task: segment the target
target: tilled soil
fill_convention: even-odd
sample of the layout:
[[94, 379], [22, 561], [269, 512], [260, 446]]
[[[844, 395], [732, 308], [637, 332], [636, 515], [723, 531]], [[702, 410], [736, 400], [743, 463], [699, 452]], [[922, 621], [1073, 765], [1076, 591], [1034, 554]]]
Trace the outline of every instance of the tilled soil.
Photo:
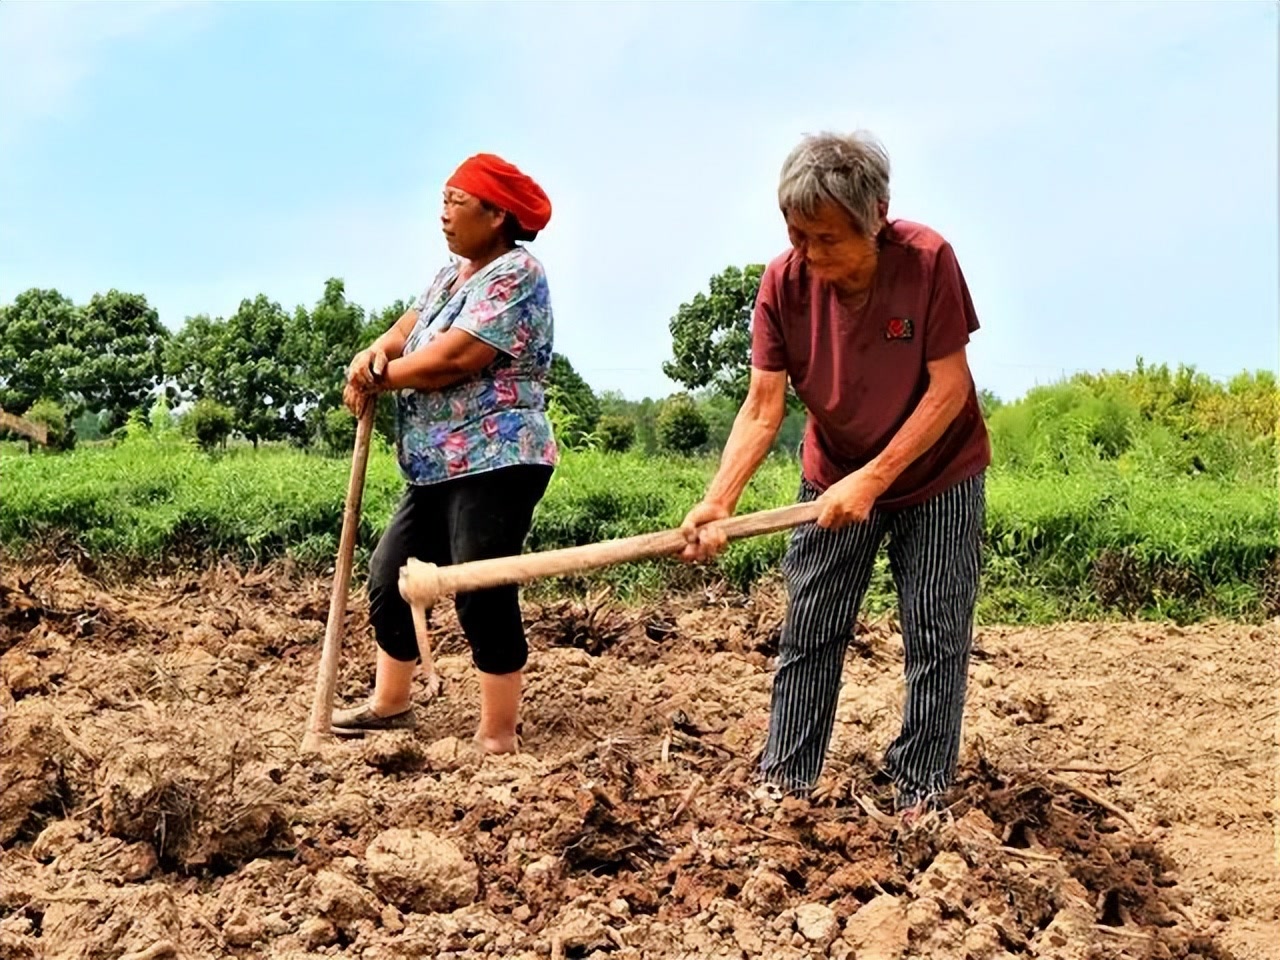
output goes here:
[[[980, 630], [973, 660], [961, 776], [948, 811], [907, 832], [887, 815], [892, 797], [875, 772], [901, 716], [901, 643], [893, 622], [860, 626], [850, 648], [828, 770], [814, 798], [775, 800], [751, 780], [767, 722], [770, 670], [783, 610], [779, 593], [673, 598], [658, 610], [624, 610], [597, 599], [526, 606], [532, 646], [520, 756], [482, 759], [470, 745], [477, 714], [477, 682], [446, 604], [435, 616], [435, 645], [444, 694], [419, 708], [418, 730], [329, 743], [317, 757], [299, 755], [328, 603], [328, 583], [279, 568], [246, 576], [231, 569], [107, 588], [68, 568], [30, 567], [0, 575], [0, 958], [406, 957], [779, 958], [1280, 958], [1280, 880], [1274, 844], [1280, 644], [1276, 625], [1077, 624]], [[353, 596], [339, 700], [355, 703], [370, 687], [372, 652], [361, 595]]]

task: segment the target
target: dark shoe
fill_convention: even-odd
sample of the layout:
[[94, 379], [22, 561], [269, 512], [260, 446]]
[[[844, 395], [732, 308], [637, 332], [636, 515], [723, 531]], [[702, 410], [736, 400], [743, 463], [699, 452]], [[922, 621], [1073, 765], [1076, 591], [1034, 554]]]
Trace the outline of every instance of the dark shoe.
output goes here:
[[358, 736], [372, 731], [413, 730], [416, 726], [416, 718], [412, 708], [393, 715], [384, 717], [375, 713], [371, 705], [366, 703], [357, 707], [334, 711], [331, 722], [331, 730], [334, 735], [343, 736]]

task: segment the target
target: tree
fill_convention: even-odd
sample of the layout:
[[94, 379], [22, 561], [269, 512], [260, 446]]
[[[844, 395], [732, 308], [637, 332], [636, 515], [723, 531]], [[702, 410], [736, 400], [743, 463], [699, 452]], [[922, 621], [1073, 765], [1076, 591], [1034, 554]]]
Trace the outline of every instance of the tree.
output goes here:
[[713, 449], [723, 449], [738, 414], [739, 405], [733, 398], [710, 389], [700, 391], [695, 400], [708, 425], [708, 444]]
[[597, 426], [597, 431], [604, 449], [613, 452], [624, 452], [628, 450], [634, 445], [636, 437], [636, 429], [634, 421], [627, 417], [616, 415], [602, 416]]
[[172, 392], [179, 398], [198, 400], [226, 394], [225, 385], [222, 381], [221, 373], [225, 367], [224, 346], [227, 331], [225, 321], [210, 319], [206, 314], [188, 318], [179, 332], [167, 342], [164, 352], [164, 372], [173, 382]]
[[598, 394], [599, 407], [602, 416], [614, 416], [629, 417], [636, 405], [633, 401], [628, 401], [620, 390], [613, 389], [603, 391]]
[[368, 326], [364, 310], [346, 299], [343, 280], [331, 277], [325, 284], [322, 296], [310, 313], [299, 306], [288, 325], [286, 354], [295, 364], [299, 398], [304, 408], [309, 434], [325, 434], [325, 420], [329, 413], [341, 408], [345, 371], [352, 358], [363, 346]]
[[71, 343], [72, 330], [78, 319], [75, 305], [56, 290], [32, 288], [18, 295], [12, 304], [0, 307], [0, 407], [11, 411], [26, 410], [40, 400], [52, 400], [60, 407], [65, 405], [67, 390], [67, 373], [79, 364], [78, 350]]
[[657, 419], [658, 434], [664, 448], [682, 454], [692, 454], [707, 442], [709, 431], [706, 419], [693, 399], [687, 394], [675, 394], [664, 403]]
[[0, 308], [0, 384], [0, 405], [20, 410], [44, 398], [56, 402], [73, 421], [86, 412], [102, 415], [104, 430], [121, 425], [131, 411], [143, 405], [162, 374], [162, 346], [168, 334], [144, 296], [112, 290], [94, 296], [88, 305], [80, 309], [57, 291], [32, 289], [20, 294], [11, 305]]
[[751, 318], [764, 266], [750, 265], [744, 268], [731, 266], [709, 280], [709, 295], [699, 292], [690, 302], [682, 304], [669, 323], [674, 359], [663, 364], [663, 371], [666, 376], [692, 390], [709, 387], [739, 403], [745, 398], [750, 375]]
[[253, 300], [243, 299], [238, 310], [227, 322], [227, 334], [225, 343], [226, 379], [231, 391], [228, 405], [233, 409], [236, 429], [256, 446], [261, 441], [302, 434], [302, 421], [297, 408], [305, 399], [299, 380], [297, 367], [287, 350], [286, 337], [289, 319], [279, 304], [260, 294]]
[[256, 446], [261, 441], [300, 436], [306, 431], [301, 409], [306, 397], [301, 381], [301, 365], [289, 349], [297, 344], [296, 325], [277, 303], [260, 294], [254, 300], [244, 299], [236, 313], [226, 320], [211, 321], [206, 317], [192, 317], [169, 345], [164, 366], [185, 396], [195, 399], [212, 398], [232, 410], [233, 427]]
[[983, 418], [989, 418], [993, 412], [1003, 405], [1003, 401], [993, 392], [987, 389], [981, 389], [978, 392], [979, 405]]
[[102, 428], [108, 431], [124, 423], [130, 412], [143, 406], [163, 373], [163, 345], [170, 335], [144, 296], [112, 290], [105, 294], [95, 294], [88, 305], [78, 311], [79, 316], [70, 329], [68, 340], [74, 351], [74, 362], [66, 372], [67, 390], [74, 398], [72, 411], [89, 410], [103, 414]]
[[553, 353], [548, 379], [548, 387], [566, 414], [567, 424], [564, 434], [557, 438], [570, 448], [581, 444], [587, 436], [594, 432], [600, 416], [600, 404], [591, 388], [575, 370], [567, 358], [560, 354]]
[[412, 305], [411, 301], [397, 300], [380, 311], [370, 311], [359, 345], [361, 349], [371, 345], [380, 335], [390, 329]]
[[[633, 444], [645, 453], [650, 455], [658, 451], [659, 445], [656, 427], [656, 419], [659, 405], [650, 398], [634, 401], [626, 399], [619, 390], [607, 390], [598, 395], [603, 424], [604, 417], [620, 417], [631, 422], [634, 432]], [[603, 426], [597, 426], [597, 432], [601, 431]]]

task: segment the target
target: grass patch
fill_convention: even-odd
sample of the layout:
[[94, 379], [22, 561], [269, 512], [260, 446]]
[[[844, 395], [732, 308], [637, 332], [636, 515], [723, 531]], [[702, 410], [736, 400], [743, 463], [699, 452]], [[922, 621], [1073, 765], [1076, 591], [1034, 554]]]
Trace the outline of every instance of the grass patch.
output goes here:
[[[1188, 620], [1216, 616], [1254, 620], [1277, 613], [1274, 580], [1280, 527], [1274, 476], [1152, 476], [1125, 469], [1124, 462], [1101, 462], [1067, 473], [996, 466], [988, 479], [987, 544], [979, 616], [983, 621], [1042, 622], [1056, 619], [1134, 616]], [[16, 446], [0, 450], [0, 543], [15, 552], [56, 542], [73, 545], [102, 564], [133, 567], [214, 561], [225, 556], [248, 566], [287, 556], [309, 569], [323, 570], [333, 564], [350, 462], [274, 445], [207, 455], [174, 437], [131, 439], [116, 445], [84, 446], [68, 454], [27, 454]], [[710, 459], [567, 451], [536, 517], [528, 548], [545, 550], [673, 528], [702, 493], [716, 465]], [[358, 576], [404, 489], [391, 453], [380, 441], [370, 455], [357, 557]], [[705, 576], [672, 560], [616, 566], [559, 587], [608, 585], [622, 598], [652, 597]], [[736, 542], [718, 561], [715, 573], [741, 590], [776, 572], [788, 539], [781, 534]], [[746, 493], [740, 509], [750, 511], [792, 503], [800, 480], [796, 461], [779, 456], [766, 462]], [[865, 610], [872, 614], [892, 609], [895, 600], [887, 563], [880, 558]]]

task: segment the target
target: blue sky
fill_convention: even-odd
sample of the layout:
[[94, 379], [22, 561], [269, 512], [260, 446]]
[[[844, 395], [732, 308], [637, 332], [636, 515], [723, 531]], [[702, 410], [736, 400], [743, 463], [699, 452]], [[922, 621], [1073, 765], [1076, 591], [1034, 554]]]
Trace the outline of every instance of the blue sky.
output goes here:
[[767, 261], [787, 244], [774, 193], [780, 162], [802, 133], [867, 128], [882, 138], [893, 160], [891, 214], [928, 223], [953, 242], [983, 323], [969, 350], [977, 382], [1007, 398], [1073, 370], [1129, 367], [1139, 353], [1151, 362], [1192, 363], [1214, 376], [1278, 365], [1277, 4], [1266, 2], [945, 4], [627, 3], [7, 3], [0, 10], [0, 301], [32, 286], [55, 287], [79, 302], [110, 286], [146, 294], [172, 329], [193, 313], [230, 314], [242, 298], [264, 292], [288, 307], [317, 300], [327, 276], [342, 276], [354, 301], [371, 308], [418, 293], [446, 257], [437, 222], [441, 184], [463, 157], [482, 150], [503, 154], [542, 181], [554, 203], [553, 223], [532, 247], [549, 269], [558, 344], [593, 386], [637, 397], [670, 392], [659, 366], [669, 354], [668, 317], [725, 265]]

